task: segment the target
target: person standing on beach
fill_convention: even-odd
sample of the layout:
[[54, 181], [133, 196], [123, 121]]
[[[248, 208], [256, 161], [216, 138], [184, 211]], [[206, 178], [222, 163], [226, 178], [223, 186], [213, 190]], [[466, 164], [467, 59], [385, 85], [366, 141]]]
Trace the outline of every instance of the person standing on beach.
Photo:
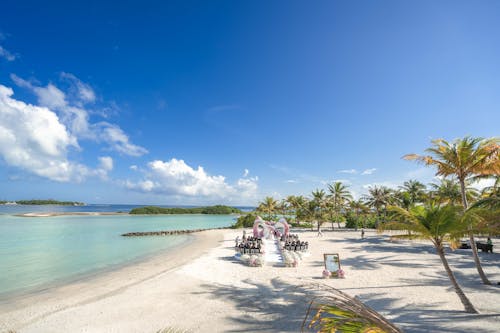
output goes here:
[[362, 228], [361, 233], [361, 239], [364, 239], [364, 235], [365, 233], [364, 228]]
[[321, 226], [318, 221], [318, 237], [322, 237], [323, 235], [322, 231], [321, 230]]

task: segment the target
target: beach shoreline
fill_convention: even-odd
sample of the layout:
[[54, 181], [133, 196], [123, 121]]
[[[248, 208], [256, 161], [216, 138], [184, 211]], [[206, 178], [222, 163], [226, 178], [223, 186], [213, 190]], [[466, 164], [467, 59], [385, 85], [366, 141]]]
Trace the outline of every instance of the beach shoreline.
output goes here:
[[[300, 238], [309, 242], [310, 253], [298, 267], [248, 267], [234, 258], [234, 240], [243, 231], [226, 229], [205, 231], [195, 234], [195, 241], [171, 254], [166, 253], [89, 280], [63, 286], [49, 292], [0, 305], [0, 331], [12, 329], [18, 332], [155, 332], [168, 327], [195, 332], [257, 331], [268, 332], [299, 332], [313, 287], [318, 283], [337, 288], [359, 299], [392, 321], [406, 332], [442, 331], [465, 332], [474, 331], [495, 332], [500, 329], [500, 290], [497, 286], [485, 286], [478, 281], [469, 250], [458, 250], [446, 254], [465, 293], [480, 312], [480, 316], [464, 314], [461, 303], [449, 284], [438, 257], [430, 244], [423, 242], [392, 242], [387, 235], [379, 235], [367, 229], [365, 239], [360, 239], [360, 232], [334, 232], [325, 230], [322, 238], [311, 230], [294, 231]], [[323, 268], [323, 253], [339, 253], [342, 267], [346, 272], [346, 279], [320, 279]], [[484, 269], [492, 281], [500, 280], [500, 254], [480, 254]], [[495, 246], [500, 246], [499, 239], [494, 239]]]

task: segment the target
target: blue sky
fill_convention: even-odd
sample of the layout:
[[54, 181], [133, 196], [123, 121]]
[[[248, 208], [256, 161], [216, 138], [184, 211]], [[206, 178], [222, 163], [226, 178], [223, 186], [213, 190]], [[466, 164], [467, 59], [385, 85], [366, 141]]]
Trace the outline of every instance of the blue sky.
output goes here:
[[342, 179], [359, 196], [372, 184], [395, 186], [410, 178], [430, 182], [434, 171], [400, 158], [407, 153], [421, 153], [433, 138], [453, 139], [467, 135], [486, 137], [499, 136], [500, 110], [500, 1], [120, 1], [48, 2], [41, 6], [36, 2], [18, 1], [1, 4], [0, 18], [0, 173], [1, 199], [50, 198], [98, 203], [189, 204], [223, 203], [252, 205], [267, 195], [307, 194], [333, 181]]

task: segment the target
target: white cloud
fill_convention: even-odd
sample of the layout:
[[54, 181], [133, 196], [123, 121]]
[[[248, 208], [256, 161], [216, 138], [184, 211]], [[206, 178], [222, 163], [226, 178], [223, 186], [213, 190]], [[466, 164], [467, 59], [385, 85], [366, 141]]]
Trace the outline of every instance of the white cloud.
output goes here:
[[101, 122], [92, 126], [96, 131], [99, 140], [103, 141], [109, 144], [111, 148], [118, 152], [122, 153], [126, 155], [135, 156], [141, 156], [149, 152], [144, 148], [133, 144], [129, 142], [129, 138], [121, 128], [116, 125], [105, 122]]
[[92, 103], [96, 101], [96, 96], [94, 90], [87, 84], [78, 79], [74, 74], [62, 72], [60, 77], [67, 80], [72, 84], [72, 88], [78, 100], [83, 103]]
[[371, 169], [366, 169], [360, 174], [363, 175], [370, 175], [374, 173], [377, 169], [375, 168], [369, 168]]
[[58, 116], [48, 108], [31, 105], [12, 98], [13, 90], [0, 84], [0, 154], [8, 165], [20, 168], [46, 178], [58, 181], [81, 180], [90, 173], [88, 168], [80, 164], [69, 161], [67, 155], [69, 149], [79, 147], [76, 139], [59, 120]]
[[136, 171], [137, 169], [138, 171], [138, 166], [136, 165], [131, 165], [129, 168], [132, 170]]
[[248, 169], [244, 169], [244, 172], [243, 177], [247, 177], [249, 174], [249, 170]]
[[113, 168], [113, 160], [111, 157], [107, 156], [103, 157], [101, 157], [99, 158], [100, 164], [100, 169], [108, 171], [111, 171]]
[[112, 149], [123, 154], [133, 156], [140, 156], [149, 152], [144, 148], [131, 143], [129, 138], [121, 128], [117, 125], [106, 122], [90, 123], [89, 118], [90, 110], [85, 109], [83, 105], [87, 103], [94, 102], [96, 98], [94, 92], [90, 86], [82, 82], [72, 74], [62, 72], [61, 77], [71, 84], [69, 88], [70, 93], [69, 95], [64, 92], [51, 83], [44, 87], [36, 85], [11, 73], [11, 78], [18, 86], [29, 89], [36, 95], [39, 104], [49, 108], [58, 114], [62, 123], [66, 126], [69, 132], [76, 137], [80, 139], [87, 139], [105, 143]]
[[112, 158], [108, 156], [103, 156], [105, 157], [100, 157], [98, 158], [99, 162], [99, 167], [95, 170], [95, 174], [99, 176], [103, 180], [107, 179], [108, 173], [113, 170], [114, 164], [113, 160]]
[[340, 170], [337, 172], [342, 173], [353, 174], [357, 174], [357, 170], [355, 169], [347, 169], [343, 170]]
[[165, 195], [191, 197], [203, 197], [215, 200], [231, 201], [235, 202], [245, 200], [255, 200], [258, 189], [258, 177], [244, 178], [238, 179], [234, 185], [227, 184], [225, 176], [220, 175], [211, 175], [206, 172], [203, 167], [199, 166], [196, 169], [191, 167], [182, 160], [173, 158], [169, 161], [156, 160], [148, 163], [144, 179], [136, 182], [128, 180], [124, 183], [127, 188], [143, 192], [147, 192]]
[[291, 183], [291, 184], [299, 182], [298, 181], [293, 179], [290, 179], [285, 181], [287, 183]]
[[1, 46], [0, 47], [0, 57], [2, 58], [4, 58], [8, 61], [14, 61], [16, 58], [16, 56], [12, 53], [6, 49]]

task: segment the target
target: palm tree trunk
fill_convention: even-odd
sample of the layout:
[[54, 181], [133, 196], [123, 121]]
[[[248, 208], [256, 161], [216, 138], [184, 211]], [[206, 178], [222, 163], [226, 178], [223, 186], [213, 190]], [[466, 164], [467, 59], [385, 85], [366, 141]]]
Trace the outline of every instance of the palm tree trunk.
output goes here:
[[[469, 226], [468, 234], [475, 264], [478, 272], [483, 284], [491, 285], [491, 283], [484, 272], [479, 258], [477, 249], [473, 233], [471, 226]], [[465, 211], [468, 207], [468, 204], [466, 196], [466, 191], [465, 182], [464, 178], [459, 180], [460, 183], [462, 199], [462, 201]]]
[[441, 260], [447, 274], [455, 290], [455, 291], [463, 305], [466, 312], [469, 313], [478, 313], [459, 285], [447, 261], [442, 245], [438, 245], [436, 248], [439, 256]]

